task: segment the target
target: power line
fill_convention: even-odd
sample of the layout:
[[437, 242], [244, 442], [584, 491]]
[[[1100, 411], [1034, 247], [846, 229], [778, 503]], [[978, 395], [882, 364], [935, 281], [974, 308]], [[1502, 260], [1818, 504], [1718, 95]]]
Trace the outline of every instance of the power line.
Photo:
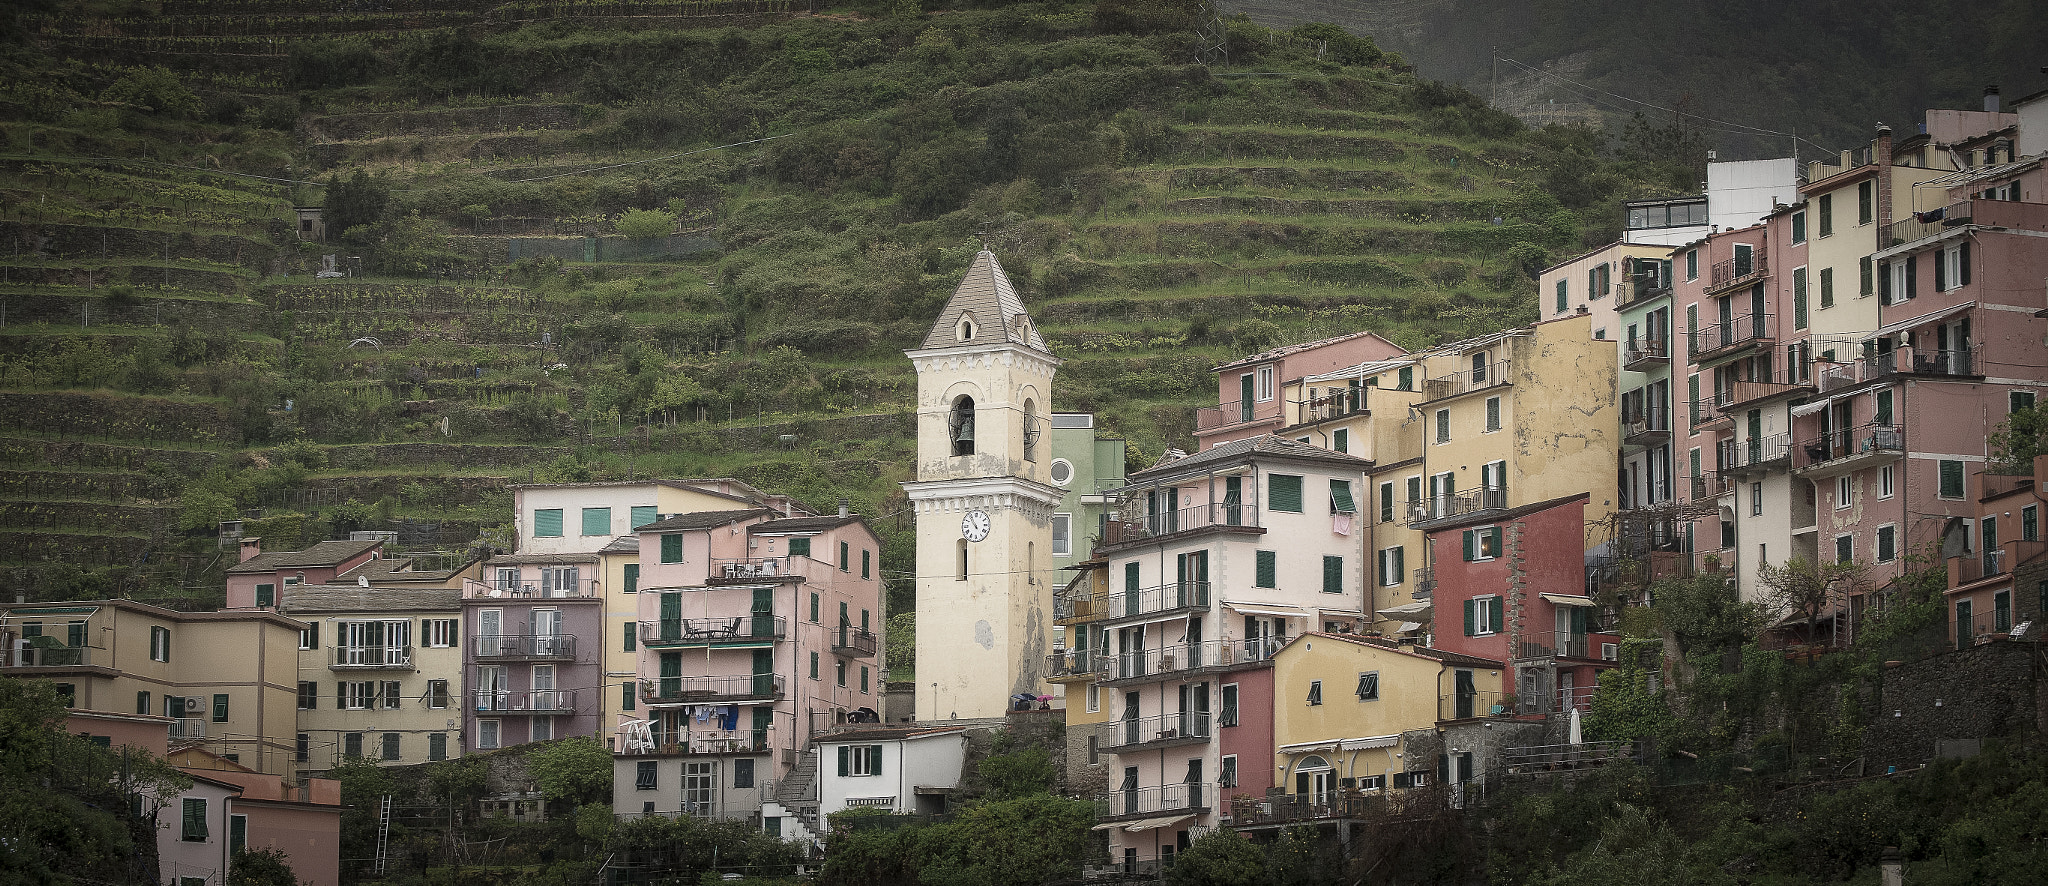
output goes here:
[[[1836, 150], [1810, 141], [1795, 134], [1721, 120], [1658, 105], [1636, 99], [1576, 81], [1558, 74], [1533, 67], [1511, 58], [1495, 55], [1499, 59], [1533, 74], [1567, 83], [1591, 93], [1595, 93], [1650, 109], [1682, 116], [1687, 116], [1723, 127], [1734, 127], [1715, 130], [1735, 134], [1758, 135], [1768, 135], [1791, 138], [1820, 150], [1832, 152]], [[1589, 96], [1583, 96], [1598, 104], [1607, 104]], [[1626, 109], [1606, 105], [1618, 111]]]

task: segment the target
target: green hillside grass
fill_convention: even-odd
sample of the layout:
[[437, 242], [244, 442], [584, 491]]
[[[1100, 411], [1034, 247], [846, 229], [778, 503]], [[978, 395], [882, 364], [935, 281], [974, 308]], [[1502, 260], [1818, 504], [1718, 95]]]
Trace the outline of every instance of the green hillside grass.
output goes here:
[[[1101, 17], [1093, 3], [959, 3], [908, 15], [897, 6], [842, 7], [814, 17], [776, 2], [505, 3], [427, 0], [401, 13], [341, 14], [306, 0], [165, 0], [35, 13], [0, 65], [0, 301], [0, 516], [18, 537], [7, 562], [37, 597], [119, 588], [177, 594], [218, 580], [213, 523], [240, 515], [275, 548], [308, 543], [348, 529], [400, 528], [445, 547], [503, 537], [511, 483], [660, 476], [736, 476], [826, 510], [844, 498], [877, 521], [891, 574], [914, 574], [900, 482], [911, 474], [914, 382], [900, 351], [916, 345], [977, 248], [995, 249], [1063, 360], [1054, 409], [1098, 411], [1102, 427], [1129, 440], [1133, 468], [1191, 440], [1193, 410], [1215, 399], [1214, 364], [1273, 345], [1371, 328], [1413, 348], [1533, 318], [1533, 271], [1612, 234], [1603, 206], [1666, 172], [1608, 161], [1594, 134], [1528, 130], [1462, 91], [1418, 78], [1366, 41], [1317, 25], [1283, 32], [1232, 22], [1226, 66], [1169, 4]], [[674, 213], [674, 240], [632, 240], [614, 228], [627, 211]], [[326, 205], [328, 243], [300, 241], [293, 206]], [[88, 544], [76, 524], [98, 512], [114, 533]], [[349, 276], [314, 279], [329, 254]]]

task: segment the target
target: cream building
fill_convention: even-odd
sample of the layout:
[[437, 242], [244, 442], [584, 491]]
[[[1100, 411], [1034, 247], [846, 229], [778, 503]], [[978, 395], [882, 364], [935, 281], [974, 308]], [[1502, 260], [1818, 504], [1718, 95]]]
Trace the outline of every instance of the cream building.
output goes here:
[[1049, 482], [1049, 444], [1044, 438], [1053, 377], [1061, 361], [1052, 355], [992, 252], [980, 251], [920, 348], [906, 352], [918, 374], [919, 406], [916, 480], [903, 484], [917, 515], [918, 612], [916, 712], [923, 721], [1002, 716], [1013, 694], [1047, 692], [1043, 669], [1053, 629], [1052, 517], [1065, 491]]
[[352, 585], [295, 585], [284, 589], [279, 610], [309, 625], [299, 637], [295, 763], [302, 771], [322, 772], [347, 759], [360, 758], [387, 765], [406, 765], [459, 757], [462, 690], [461, 588], [457, 587], [379, 587]]

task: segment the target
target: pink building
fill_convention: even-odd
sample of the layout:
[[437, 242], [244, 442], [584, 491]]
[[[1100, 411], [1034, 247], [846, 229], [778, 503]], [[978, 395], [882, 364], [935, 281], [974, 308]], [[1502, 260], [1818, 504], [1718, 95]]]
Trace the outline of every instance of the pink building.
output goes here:
[[[1229, 779], [1219, 779], [1219, 809], [1231, 809], [1233, 799], [1240, 797], [1263, 798], [1271, 788], [1278, 786], [1274, 767], [1258, 763], [1275, 759], [1276, 741], [1272, 714], [1274, 702], [1273, 672], [1269, 667], [1235, 671], [1220, 686], [1223, 702], [1217, 720], [1218, 751], [1220, 758], [1247, 761], [1233, 770]], [[1153, 856], [1163, 847], [1155, 846]]]
[[1290, 423], [1281, 395], [1287, 382], [1356, 365], [1405, 355], [1406, 351], [1372, 332], [1359, 332], [1324, 340], [1280, 347], [1215, 367], [1219, 377], [1219, 405], [1197, 410], [1195, 434], [1199, 448], [1206, 449], [1221, 443], [1269, 434]]
[[1971, 477], [1980, 550], [1946, 556], [1948, 579], [1946, 594], [1952, 635], [1958, 650], [1997, 639], [2025, 639], [2038, 641], [2048, 610], [2048, 543], [2044, 541], [2041, 518], [2048, 505], [2048, 456], [2037, 456], [2026, 474], [1978, 473]]
[[633, 792], [620, 780], [620, 813], [688, 811], [722, 817], [754, 817], [770, 797], [761, 790], [784, 779], [817, 734], [844, 722], [878, 722], [883, 688], [878, 655], [883, 638], [879, 539], [858, 515], [783, 517], [768, 508], [680, 514], [638, 527], [640, 575], [637, 592], [638, 714], [644, 719], [651, 748], [635, 748], [632, 735], [620, 725], [618, 771], [642, 758], [679, 757], [681, 777], [655, 789]]
[[490, 582], [463, 580], [463, 675], [466, 693], [463, 703], [463, 753], [497, 749], [527, 742], [598, 733], [601, 707], [597, 693], [602, 685], [603, 603], [597, 578], [581, 571], [597, 561], [595, 555], [502, 555], [489, 561]]
[[[1585, 494], [1510, 509], [1433, 522], [1427, 528], [1438, 583], [1432, 594], [1436, 626], [1432, 647], [1473, 658], [1509, 662], [1508, 684], [1518, 700], [1515, 710], [1529, 715], [1587, 708], [1600, 671], [1612, 666], [1620, 637], [1603, 629], [1604, 619], [1593, 601], [1584, 595], [1585, 563], [1583, 551]], [[1449, 721], [1488, 716], [1502, 700], [1490, 692], [1457, 693], [1454, 708], [1443, 716]]]
[[347, 574], [370, 565], [382, 557], [382, 541], [324, 541], [300, 551], [262, 552], [260, 537], [247, 537], [240, 540], [240, 562], [228, 568], [226, 578], [226, 608], [275, 608], [280, 587], [297, 584], [323, 584], [354, 581]]

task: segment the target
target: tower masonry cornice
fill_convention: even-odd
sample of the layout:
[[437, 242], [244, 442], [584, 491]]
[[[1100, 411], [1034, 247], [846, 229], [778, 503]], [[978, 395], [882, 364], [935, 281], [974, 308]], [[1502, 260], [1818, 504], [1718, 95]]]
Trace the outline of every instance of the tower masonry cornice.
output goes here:
[[967, 345], [904, 351], [912, 361], [914, 369], [919, 374], [1000, 368], [1020, 371], [1036, 377], [1050, 379], [1064, 362], [1047, 352], [1011, 343], [992, 345]]
[[1057, 487], [1017, 477], [986, 477], [952, 480], [914, 481], [901, 484], [917, 515], [995, 509], [1015, 510], [1037, 519], [1050, 518], [1065, 492]]

